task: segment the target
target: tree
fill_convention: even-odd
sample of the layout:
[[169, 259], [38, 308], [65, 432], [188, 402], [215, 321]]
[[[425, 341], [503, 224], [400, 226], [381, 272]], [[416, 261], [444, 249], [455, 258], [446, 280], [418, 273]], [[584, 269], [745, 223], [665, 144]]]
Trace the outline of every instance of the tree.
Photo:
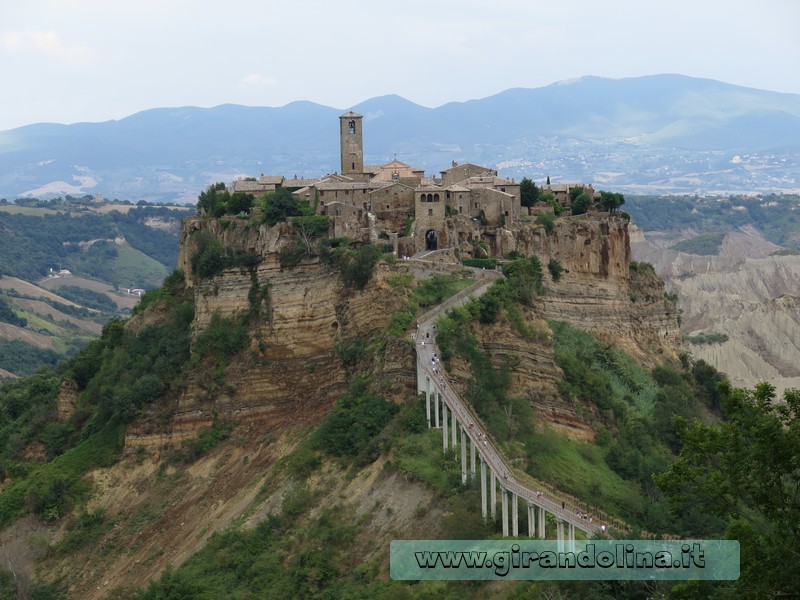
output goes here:
[[288, 217], [295, 216], [299, 216], [303, 213], [300, 203], [287, 188], [280, 188], [267, 195], [264, 200], [264, 222], [270, 225], [274, 225], [282, 221], [286, 221]]
[[209, 186], [206, 191], [202, 192], [199, 197], [197, 207], [198, 214], [204, 214], [210, 217], [217, 217], [224, 214], [229, 194], [224, 183], [219, 182]]
[[800, 586], [800, 390], [786, 390], [783, 403], [775, 402], [775, 388], [767, 383], [758, 384], [754, 390], [735, 389], [725, 382], [719, 384], [724, 420], [711, 426], [698, 420], [674, 419], [683, 444], [679, 456], [667, 471], [655, 477], [656, 484], [668, 495], [677, 511], [695, 507], [706, 514], [728, 519], [727, 538], [739, 540], [741, 545], [741, 575], [737, 583], [736, 598], [791, 597]]
[[532, 180], [528, 178], [523, 178], [520, 183], [520, 197], [521, 205], [525, 207], [533, 206], [533, 204], [537, 202], [540, 191]]
[[[572, 205], [572, 215], [578, 215], [586, 213], [588, 209], [591, 204], [591, 197], [585, 193], [581, 193], [573, 200]], [[572, 190], [570, 190], [570, 195], [572, 194]], [[575, 188], [571, 188], [574, 190]]]
[[226, 212], [235, 215], [242, 213], [249, 214], [253, 204], [253, 195], [242, 192], [234, 192], [227, 201]]
[[621, 193], [616, 193], [601, 191], [600, 194], [600, 205], [603, 210], [606, 210], [610, 213], [616, 212], [619, 208], [625, 202], [624, 197]]
[[307, 216], [299, 216], [292, 219], [292, 223], [293, 227], [309, 252], [311, 252], [313, 242], [322, 237], [327, 235], [331, 225], [330, 217], [325, 216], [309, 215]]
[[583, 186], [574, 186], [569, 189], [569, 193], [570, 203], [574, 204], [577, 199], [580, 195], [584, 194], [584, 190]]
[[544, 226], [547, 233], [550, 234], [554, 230], [556, 219], [556, 215], [553, 213], [540, 213], [536, 216], [535, 223], [540, 224]]

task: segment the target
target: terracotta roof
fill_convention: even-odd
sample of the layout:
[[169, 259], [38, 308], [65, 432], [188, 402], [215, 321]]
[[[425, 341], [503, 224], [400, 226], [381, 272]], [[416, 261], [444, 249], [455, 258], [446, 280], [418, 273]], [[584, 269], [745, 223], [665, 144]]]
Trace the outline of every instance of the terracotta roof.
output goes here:
[[542, 189], [552, 191], [562, 191], [569, 192], [569, 190], [575, 187], [587, 188], [590, 187], [590, 184], [576, 183], [560, 183], [556, 184], [545, 185]]
[[250, 180], [237, 180], [233, 182], [233, 188], [235, 192], [250, 192], [263, 191], [263, 186], [256, 181]]
[[509, 179], [503, 177], [492, 175], [484, 175], [480, 176], [473, 176], [464, 181], [471, 183], [490, 183], [494, 185], [517, 185]]
[[345, 113], [339, 118], [363, 118], [363, 116], [359, 114], [352, 111], [349, 111]]
[[313, 186], [322, 191], [345, 190], [368, 190], [379, 189], [394, 184], [391, 182], [345, 182], [325, 180], [317, 183]]
[[493, 169], [472, 163], [461, 163], [452, 166], [449, 168], [440, 171], [440, 173], [447, 173], [453, 170], [460, 169], [467, 167], [473, 167], [478, 169], [482, 169], [486, 172], [494, 171]]
[[321, 180], [314, 178], [295, 178], [293, 179], [285, 179], [283, 183], [285, 187], [304, 188], [315, 184]]

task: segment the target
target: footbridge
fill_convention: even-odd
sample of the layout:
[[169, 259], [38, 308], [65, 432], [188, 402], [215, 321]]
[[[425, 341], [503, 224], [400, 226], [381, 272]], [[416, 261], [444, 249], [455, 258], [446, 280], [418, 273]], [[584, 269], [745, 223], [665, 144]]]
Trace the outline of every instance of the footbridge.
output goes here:
[[492, 438], [469, 404], [463, 401], [451, 385], [441, 363], [433, 359], [440, 354], [435, 342], [435, 319], [448, 309], [463, 303], [469, 298], [480, 296], [500, 274], [494, 271], [477, 270], [478, 281], [420, 317], [415, 335], [417, 380], [418, 393], [424, 394], [428, 427], [441, 429], [443, 450], [452, 449], [461, 465], [462, 484], [479, 478], [482, 517], [496, 519], [499, 499], [503, 536], [519, 536], [519, 504], [527, 511], [528, 537], [544, 539], [546, 535], [546, 514], [553, 515], [556, 523], [556, 538], [563, 549], [574, 550], [575, 530], [582, 531], [588, 537], [608, 535], [609, 522], [594, 511], [591, 517], [575, 506], [574, 499], [556, 493], [514, 471], [503, 457]]

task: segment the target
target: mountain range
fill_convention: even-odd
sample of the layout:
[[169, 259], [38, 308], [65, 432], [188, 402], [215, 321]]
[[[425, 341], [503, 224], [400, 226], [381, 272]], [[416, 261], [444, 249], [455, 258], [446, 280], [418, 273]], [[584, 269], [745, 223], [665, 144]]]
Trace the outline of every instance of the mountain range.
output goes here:
[[436, 174], [454, 161], [468, 161], [496, 168], [505, 176], [543, 180], [591, 182], [601, 189], [634, 193], [685, 193], [796, 192], [800, 189], [800, 95], [771, 92], [678, 75], [655, 75], [617, 80], [588, 77], [534, 89], [510, 89], [490, 97], [426, 108], [394, 95], [373, 98], [343, 110], [300, 100], [278, 108], [223, 105], [212, 108], [156, 108], [113, 121], [64, 125], [41, 123], [0, 132], [0, 197], [101, 194], [112, 199], [193, 201], [209, 183], [264, 173], [316, 177], [339, 169], [338, 116], [349, 108], [364, 115], [365, 163], [378, 164], [396, 158]]

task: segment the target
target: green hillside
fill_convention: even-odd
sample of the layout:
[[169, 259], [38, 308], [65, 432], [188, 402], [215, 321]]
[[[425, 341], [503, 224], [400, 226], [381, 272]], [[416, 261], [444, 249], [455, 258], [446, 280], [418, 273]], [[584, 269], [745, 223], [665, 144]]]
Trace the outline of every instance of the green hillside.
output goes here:
[[[379, 357], [388, 348], [399, 348], [401, 362], [415, 360], [407, 341], [408, 328], [425, 309], [464, 286], [445, 276], [419, 283], [406, 275], [390, 279], [391, 292], [406, 302], [395, 313], [380, 315], [384, 326], [335, 349], [349, 384], [316, 428], [300, 422], [281, 439], [248, 436], [249, 424], [215, 419], [195, 437], [150, 457], [122, 444], [126, 428], [155, 432], [170, 419], [191, 384], [220, 395], [228, 392], [224, 375], [229, 365], [259, 363], [247, 331], [261, 319], [262, 290], [254, 286], [252, 311], [231, 319], [214, 314], [208, 327], [193, 339], [194, 296], [178, 270], [136, 308], [135, 327], [117, 319], [106, 324], [100, 337], [67, 362], [0, 387], [0, 529], [26, 518], [61, 531], [37, 558], [42, 578], [32, 582], [33, 597], [68, 599], [67, 588], [82, 578], [65, 564], [131, 555], [153, 525], [177, 527], [171, 511], [179, 500], [230, 459], [244, 469], [263, 446], [285, 447], [280, 459], [261, 466], [241, 484], [248, 489], [247, 510], [212, 536], [179, 566], [159, 570], [159, 576], [134, 588], [107, 589], [106, 597], [146, 600], [181, 598], [383, 598], [387, 599], [526, 598], [760, 598], [794, 590], [800, 570], [792, 551], [800, 509], [787, 493], [796, 488], [798, 398], [789, 395], [786, 407], [773, 409], [768, 388], [752, 393], [732, 391], [713, 368], [684, 354], [681, 364], [645, 369], [621, 351], [566, 323], [537, 321], [537, 329], [525, 318], [544, 290], [538, 260], [520, 259], [506, 263], [505, 278], [436, 322], [444, 366], [468, 369], [469, 401], [513, 468], [553, 490], [587, 499], [591, 510], [607, 512], [633, 526], [632, 539], [642, 530], [668, 533], [686, 539], [739, 538], [742, 549], [742, 576], [738, 582], [404, 582], [388, 579], [388, 541], [401, 538], [498, 539], [500, 523], [482, 520], [478, 487], [464, 484], [453, 453], [442, 452], [440, 431], [426, 428], [423, 399], [409, 388], [398, 403], [387, 400]], [[497, 334], [550, 348], [563, 375], [557, 394], [589, 417], [596, 441], [578, 442], [549, 429], [511, 384], [510, 365], [494, 362], [485, 342]], [[123, 460], [124, 470], [146, 469], [154, 459], [149, 484], [128, 494], [149, 499], [130, 511], [109, 512], [92, 501], [92, 477], [121, 477], [105, 469]], [[62, 380], [76, 382], [76, 410], [61, 420], [54, 409]], [[399, 520], [403, 495], [413, 493], [423, 499], [410, 515], [425, 528], [412, 535], [409, 522]], [[0, 591], [15, 589], [13, 574], [0, 566]], [[152, 546], [146, 562], [162, 566], [163, 547]], [[201, 498], [192, 509], [210, 517], [215, 508]], [[374, 247], [350, 251], [377, 257]], [[364, 491], [383, 489], [387, 495], [372, 497]], [[374, 261], [364, 274], [367, 287]], [[725, 464], [728, 451], [736, 463]]]
[[744, 226], [751, 226], [760, 232], [764, 238], [778, 245], [793, 249], [800, 248], [800, 194], [765, 194], [756, 196], [703, 197], [681, 196], [640, 196], [626, 195], [626, 210], [637, 225], [647, 231], [676, 231], [689, 229], [701, 233], [693, 240], [688, 240], [674, 249], [697, 254], [711, 254], [719, 245], [718, 238], [726, 232], [735, 231]]
[[[61, 359], [71, 356], [99, 334], [102, 324], [112, 317], [129, 312], [139, 297], [124, 293], [131, 288], [149, 289], [158, 286], [177, 262], [179, 220], [187, 211], [166, 207], [119, 205], [91, 202], [87, 199], [68, 198], [48, 201], [25, 199], [15, 204], [0, 202], [0, 294], [7, 299], [5, 311], [0, 311], [0, 369], [19, 375], [31, 374], [41, 365], [53, 366]], [[44, 278], [62, 269], [72, 272], [69, 278]]]

